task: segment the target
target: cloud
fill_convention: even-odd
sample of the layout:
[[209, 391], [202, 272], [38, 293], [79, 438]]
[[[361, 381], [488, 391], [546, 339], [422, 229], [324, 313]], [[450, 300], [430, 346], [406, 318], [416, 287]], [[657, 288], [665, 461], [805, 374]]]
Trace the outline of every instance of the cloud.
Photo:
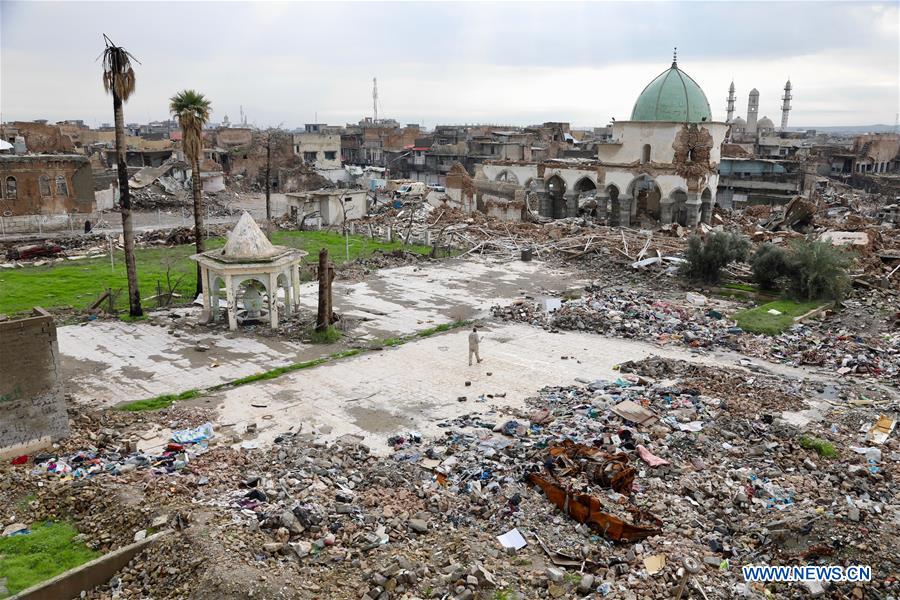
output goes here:
[[796, 88], [792, 124], [823, 125], [892, 122], [900, 100], [898, 8], [894, 3], [779, 2], [593, 3], [194, 3], [4, 2], [0, 2], [0, 99], [4, 120], [83, 118], [93, 123], [111, 121], [110, 101], [101, 88], [99, 55], [104, 32], [138, 56], [138, 91], [125, 108], [128, 122], [165, 118], [168, 97], [185, 86], [201, 90], [213, 100], [214, 120], [237, 119], [240, 106], [259, 125], [282, 123], [290, 127], [315, 120], [342, 123], [371, 115], [371, 78], [378, 76], [382, 114], [404, 122], [528, 124], [545, 120], [566, 120], [578, 125], [604, 125], [610, 118], [625, 119], [642, 87], [669, 65], [673, 45], [679, 47], [679, 64], [706, 90], [715, 118], [723, 118], [728, 84], [733, 78], [738, 89], [740, 114], [746, 107], [746, 91], [755, 86], [761, 91], [761, 112], [778, 121], [782, 83], [790, 75]]

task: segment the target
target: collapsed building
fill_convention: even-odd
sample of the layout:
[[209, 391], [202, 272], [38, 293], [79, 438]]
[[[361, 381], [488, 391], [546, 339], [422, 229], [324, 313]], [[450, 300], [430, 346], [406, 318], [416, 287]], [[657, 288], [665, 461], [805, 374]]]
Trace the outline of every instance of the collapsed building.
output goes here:
[[720, 152], [728, 127], [726, 123], [713, 121], [708, 100], [700, 86], [673, 61], [672, 65], [647, 85], [635, 102], [630, 121], [614, 121], [609, 139], [596, 143], [596, 158], [559, 158], [540, 161], [514, 160], [486, 161], [473, 179], [476, 207], [505, 202], [528, 202], [528, 210], [554, 219], [577, 216], [582, 208], [612, 224], [626, 226], [643, 217], [653, 218], [665, 224], [675, 222], [688, 226], [710, 221], [716, 198]]
[[95, 209], [95, 193], [90, 161], [87, 157], [79, 155], [33, 154], [24, 156], [0, 155], [0, 213], [3, 234], [51, 227], [55, 224], [71, 225], [73, 221], [90, 215]]

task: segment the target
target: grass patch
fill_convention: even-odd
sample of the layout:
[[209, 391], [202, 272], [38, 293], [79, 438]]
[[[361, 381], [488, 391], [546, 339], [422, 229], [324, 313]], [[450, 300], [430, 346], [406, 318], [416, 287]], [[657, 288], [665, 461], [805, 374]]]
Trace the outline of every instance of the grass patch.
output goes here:
[[814, 450], [821, 456], [827, 458], [832, 458], [837, 457], [837, 452], [834, 445], [825, 440], [811, 436], [803, 435], [799, 440], [800, 446], [806, 449]]
[[73, 540], [78, 533], [71, 525], [63, 523], [45, 523], [35, 526], [31, 534], [0, 538], [0, 578], [7, 578], [8, 595], [12, 595], [31, 586], [98, 557], [100, 553], [92, 551], [85, 544]]
[[759, 287], [749, 284], [739, 283], [725, 283], [721, 287], [730, 289], [739, 290], [756, 293], [759, 292]]
[[120, 410], [133, 412], [158, 410], [169, 407], [176, 401], [192, 399], [200, 395], [198, 390], [193, 389], [177, 394], [167, 394], [148, 399], [134, 401], [126, 403], [118, 407]]
[[[43, 266], [0, 270], [0, 313], [12, 315], [28, 311], [36, 305], [49, 309], [68, 307], [85, 310], [107, 288], [122, 291], [116, 299], [115, 307], [126, 312], [128, 307], [127, 282], [123, 252], [115, 251], [115, 266], [111, 268], [109, 256], [69, 261]], [[193, 244], [165, 248], [138, 248], [135, 252], [139, 286], [143, 299], [156, 295], [157, 281], [165, 288], [167, 266], [171, 265], [170, 276], [173, 282], [180, 278], [180, 283], [175, 290], [185, 302], [191, 299], [196, 285], [196, 264], [188, 258], [195, 252]], [[281, 231], [273, 233], [273, 243], [303, 250], [310, 254], [303, 261], [310, 264], [318, 261], [318, 249], [324, 247], [328, 249], [331, 260], [338, 265], [346, 262], [347, 256], [344, 237], [337, 233], [321, 231]], [[390, 251], [403, 248], [409, 251], [425, 255], [430, 253], [431, 247], [413, 245], [405, 246], [399, 241], [387, 243], [362, 236], [349, 236], [350, 260], [371, 256], [375, 251]], [[224, 246], [224, 238], [212, 238], [207, 241], [207, 250]], [[155, 308], [155, 301], [144, 301], [144, 308]]]
[[333, 325], [329, 325], [325, 330], [321, 331], [314, 329], [313, 330], [310, 336], [311, 343], [318, 344], [327, 344], [334, 343], [340, 340], [341, 336], [341, 332]]
[[[737, 312], [733, 316], [738, 326], [745, 331], [770, 335], [776, 335], [794, 324], [794, 318], [802, 315], [825, 304], [821, 301], [803, 302], [797, 302], [790, 300], [777, 300], [754, 308]], [[768, 313], [772, 308], [783, 314], [775, 315]]]
[[453, 321], [455, 322], [441, 324], [437, 326], [420, 331], [415, 334], [416, 337], [423, 338], [439, 333], [448, 331], [469, 325], [472, 321]]

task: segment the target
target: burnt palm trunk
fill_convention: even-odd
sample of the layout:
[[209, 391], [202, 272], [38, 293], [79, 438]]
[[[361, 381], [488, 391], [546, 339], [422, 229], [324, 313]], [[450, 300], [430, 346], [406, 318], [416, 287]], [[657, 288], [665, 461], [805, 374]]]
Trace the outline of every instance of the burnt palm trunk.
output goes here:
[[120, 211], [122, 219], [125, 261], [128, 286], [129, 308], [129, 314], [133, 317], [138, 317], [143, 315], [137, 277], [134, 251], [135, 247], [132, 214], [132, 207], [128, 179], [126, 160], [126, 145], [124, 129], [123, 103], [119, 95], [113, 92], [116, 152], [117, 158], [117, 173], [120, 196]]
[[333, 277], [333, 269], [329, 263], [328, 258], [328, 252], [326, 248], [321, 248], [319, 252], [318, 275], [318, 302], [317, 319], [315, 330], [321, 332], [326, 331], [332, 322], [332, 306], [331, 285]]
[[[195, 227], [195, 245], [197, 254], [204, 252], [203, 224], [202, 205], [202, 184], [200, 176], [199, 159], [199, 155], [192, 157], [192, 182], [193, 204]], [[199, 262], [197, 264], [196, 290], [195, 297], [199, 295], [203, 291], [201, 270]]]

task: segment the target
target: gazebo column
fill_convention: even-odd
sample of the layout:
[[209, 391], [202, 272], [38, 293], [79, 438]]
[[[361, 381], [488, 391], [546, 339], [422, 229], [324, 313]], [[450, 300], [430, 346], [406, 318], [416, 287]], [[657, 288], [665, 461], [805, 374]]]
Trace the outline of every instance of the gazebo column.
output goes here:
[[227, 274], [225, 276], [226, 297], [228, 304], [227, 309], [228, 321], [230, 330], [237, 330], [236, 307], [236, 295], [233, 286], [233, 280], [231, 275]]
[[292, 275], [291, 279], [293, 287], [294, 294], [292, 299], [295, 304], [296, 310], [300, 311], [300, 287], [301, 283], [300, 278], [300, 269], [299, 264], [292, 265]]
[[270, 324], [272, 329], [277, 329], [278, 325], [277, 293], [277, 274], [273, 272], [268, 272], [268, 287]]
[[208, 269], [204, 266], [200, 265], [201, 275], [200, 273], [201, 280], [201, 288], [203, 296], [203, 308], [209, 315], [211, 306], [210, 301], [210, 295], [209, 276]]
[[208, 290], [210, 309], [210, 322], [215, 322], [218, 320], [220, 307], [219, 306], [219, 290], [215, 283], [215, 281], [217, 274], [207, 269], [207, 274], [204, 280]]
[[285, 278], [284, 283], [281, 287], [284, 291], [284, 298], [285, 316], [288, 317], [292, 314], [292, 295], [291, 274], [288, 272], [283, 273]]
[[209, 312], [209, 269], [200, 264], [200, 289], [203, 293], [203, 310]]

